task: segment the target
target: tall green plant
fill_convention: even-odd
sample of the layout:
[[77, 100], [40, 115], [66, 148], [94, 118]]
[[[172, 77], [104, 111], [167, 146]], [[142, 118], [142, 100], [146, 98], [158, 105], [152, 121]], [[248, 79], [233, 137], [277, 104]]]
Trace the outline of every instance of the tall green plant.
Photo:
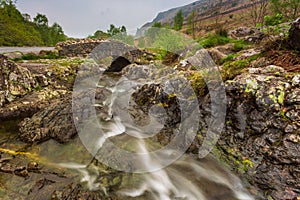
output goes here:
[[174, 19], [174, 30], [175, 30], [177, 31], [182, 29], [184, 19], [183, 15], [182, 10], [179, 10], [175, 16]]

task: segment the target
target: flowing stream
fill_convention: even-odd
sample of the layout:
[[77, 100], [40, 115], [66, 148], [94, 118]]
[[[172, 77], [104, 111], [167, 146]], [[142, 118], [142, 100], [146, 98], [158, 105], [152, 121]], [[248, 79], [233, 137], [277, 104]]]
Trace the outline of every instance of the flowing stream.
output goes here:
[[[79, 136], [67, 144], [60, 144], [52, 140], [30, 147], [18, 142], [18, 146], [12, 144], [17, 141], [15, 133], [10, 133], [0, 128], [0, 135], [1, 147], [14, 150], [22, 148], [28, 150], [45, 168], [63, 170], [65, 175], [53, 178], [56, 173], [51, 173], [51, 176], [46, 173], [40, 173], [33, 176], [29, 179], [23, 179], [18, 177], [6, 175], [0, 178], [0, 196], [4, 199], [18, 199], [32, 193], [35, 197], [42, 195], [29, 188], [35, 185], [35, 181], [39, 180], [45, 176], [49, 179], [56, 181], [61, 184], [54, 189], [62, 189], [64, 185], [75, 181], [84, 185], [87, 191], [98, 192], [109, 198], [112, 194], [120, 199], [167, 200], [250, 200], [254, 199], [245, 188], [241, 180], [227, 169], [210, 155], [201, 159], [194, 155], [180, 152], [181, 147], [173, 146], [166, 148], [154, 137], [156, 133], [163, 131], [164, 125], [168, 117], [162, 106], [155, 105], [150, 108], [149, 113], [144, 113], [133, 100], [129, 98], [140, 85], [138, 80], [130, 81], [121, 77], [103, 76], [97, 85], [99, 92], [105, 98], [94, 101], [92, 106], [96, 109], [96, 119], [87, 119], [86, 123], [79, 127]], [[184, 97], [188, 87], [179, 77], [164, 82], [164, 92], [169, 96], [173, 95], [174, 89], [172, 85], [183, 84], [184, 92], [177, 90], [178, 103], [181, 107], [187, 105], [186, 110], [195, 103], [195, 98]], [[189, 123], [198, 122], [193, 115], [199, 111], [195, 110], [190, 110], [188, 115], [180, 114], [183, 119], [180, 127], [172, 128], [174, 132], [180, 132], [180, 128], [186, 128], [187, 134], [179, 134], [179, 138], [174, 137], [176, 142], [190, 142], [190, 138], [185, 138], [188, 133], [198, 131]], [[147, 82], [143, 79], [142, 84], [152, 84], [152, 82]], [[5, 192], [1, 191], [2, 183], [5, 187]], [[41, 197], [32, 199], [44, 199]]]
[[[93, 159], [102, 161], [114, 169], [124, 171], [121, 173], [128, 174], [116, 193], [125, 199], [166, 200], [227, 200], [250, 200], [254, 199], [245, 189], [240, 179], [226, 169], [210, 156], [200, 159], [195, 155], [185, 153], [177, 159], [171, 160], [170, 157], [180, 155], [177, 148], [169, 148], [164, 151], [157, 153], [163, 146], [156, 141], [158, 140], [151, 139], [154, 135], [163, 129], [166, 117], [166, 113], [162, 107], [156, 105], [151, 107], [147, 116], [143, 111], [139, 110], [135, 102], [130, 98], [134, 92], [132, 89], [139, 87], [140, 80], [129, 80], [126, 78], [103, 76], [97, 86], [100, 90], [105, 91], [109, 94], [104, 101], [95, 102], [94, 107], [105, 109], [107, 114], [99, 113], [94, 121], [89, 119], [85, 126], [82, 126], [82, 131], [80, 136], [84, 144], [93, 156]], [[109, 195], [101, 182], [98, 182], [99, 178], [97, 167], [91, 162], [87, 165], [75, 163], [58, 163], [59, 166], [77, 171], [81, 176], [81, 181], [86, 182], [89, 189], [94, 191], [101, 190], [106, 194]], [[170, 88], [180, 79], [176, 78], [173, 82], [169, 80], [164, 84], [164, 91], [169, 94]], [[184, 98], [189, 100], [188, 104], [192, 106], [194, 98]], [[195, 131], [192, 126], [189, 131]], [[140, 81], [145, 85], [145, 80]], [[183, 99], [179, 104], [184, 103]], [[151, 85], [151, 81], [147, 83]], [[125, 155], [122, 151], [126, 151]]]

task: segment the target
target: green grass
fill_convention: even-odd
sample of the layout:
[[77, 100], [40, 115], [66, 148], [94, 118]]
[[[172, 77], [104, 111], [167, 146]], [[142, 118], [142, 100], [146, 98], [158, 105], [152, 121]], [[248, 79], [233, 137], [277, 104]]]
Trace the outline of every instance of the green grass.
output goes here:
[[246, 46], [249, 46], [249, 43], [248, 43], [243, 40], [235, 40], [234, 42], [233, 40], [234, 46], [233, 47], [236, 52], [243, 50]]
[[224, 45], [228, 43], [232, 42], [232, 39], [231, 39], [227, 37], [222, 36], [215, 34], [211, 34], [209, 35], [208, 36], [208, 37], [202, 39], [201, 38], [199, 42], [201, 46], [205, 47], [203, 48], [208, 48], [220, 45]]
[[238, 57], [238, 54], [229, 54], [229, 55], [223, 58], [222, 57], [221, 64], [222, 64], [226, 62], [232, 61], [234, 58]]
[[61, 57], [56, 53], [51, 51], [48, 51], [50, 52], [46, 52], [48, 53], [44, 55], [37, 55], [33, 53], [30, 53], [22, 55], [22, 57], [20, 58], [16, 58], [12, 60], [14, 61], [27, 60], [31, 60], [46, 59], [57, 59]]
[[238, 52], [242, 50], [246, 47], [250, 45], [249, 43], [248, 43], [243, 40], [236, 40], [229, 38], [228, 37], [223, 35], [224, 36], [217, 34], [211, 34], [206, 37], [199, 40], [200, 45], [205, 48], [208, 48], [220, 45], [224, 45], [229, 43], [233, 43], [234, 45], [233, 47], [234, 51]]

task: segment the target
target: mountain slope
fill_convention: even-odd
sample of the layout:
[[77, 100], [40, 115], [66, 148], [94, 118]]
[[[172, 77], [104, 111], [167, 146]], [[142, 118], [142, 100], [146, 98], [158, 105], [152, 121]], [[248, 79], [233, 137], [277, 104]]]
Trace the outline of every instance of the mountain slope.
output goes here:
[[147, 28], [152, 26], [155, 22], [159, 22], [165, 25], [167, 24], [171, 26], [172, 26], [174, 17], [179, 10], [181, 9], [186, 22], [188, 19], [188, 17], [193, 10], [196, 14], [195, 18], [196, 22], [204, 19], [216, 17], [216, 16], [226, 14], [240, 10], [249, 7], [249, 2], [251, 1], [243, 0], [199, 0], [187, 5], [179, 7], [173, 8], [169, 10], [162, 12], [160, 12], [152, 22], [149, 22], [142, 26], [138, 31], [140, 33]]

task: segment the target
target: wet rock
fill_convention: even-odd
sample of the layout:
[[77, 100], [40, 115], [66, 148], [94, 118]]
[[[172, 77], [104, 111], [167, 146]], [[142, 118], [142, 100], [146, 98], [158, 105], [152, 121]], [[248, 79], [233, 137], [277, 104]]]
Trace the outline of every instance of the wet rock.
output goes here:
[[300, 40], [299, 42], [300, 34], [300, 18], [299, 18], [293, 22], [289, 31], [289, 43], [291, 46], [292, 47], [296, 49], [300, 49]]
[[30, 143], [37, 142], [41, 142], [51, 138], [63, 143], [68, 141], [75, 136], [76, 132], [75, 126], [72, 119], [72, 109], [71, 98], [70, 96], [63, 99], [59, 99], [40, 111], [35, 114], [30, 118], [26, 118], [19, 124], [20, 138], [25, 141]]
[[36, 162], [29, 162], [27, 166], [27, 170], [30, 171], [35, 171], [40, 169], [38, 168], [40, 168], [38, 163]]

